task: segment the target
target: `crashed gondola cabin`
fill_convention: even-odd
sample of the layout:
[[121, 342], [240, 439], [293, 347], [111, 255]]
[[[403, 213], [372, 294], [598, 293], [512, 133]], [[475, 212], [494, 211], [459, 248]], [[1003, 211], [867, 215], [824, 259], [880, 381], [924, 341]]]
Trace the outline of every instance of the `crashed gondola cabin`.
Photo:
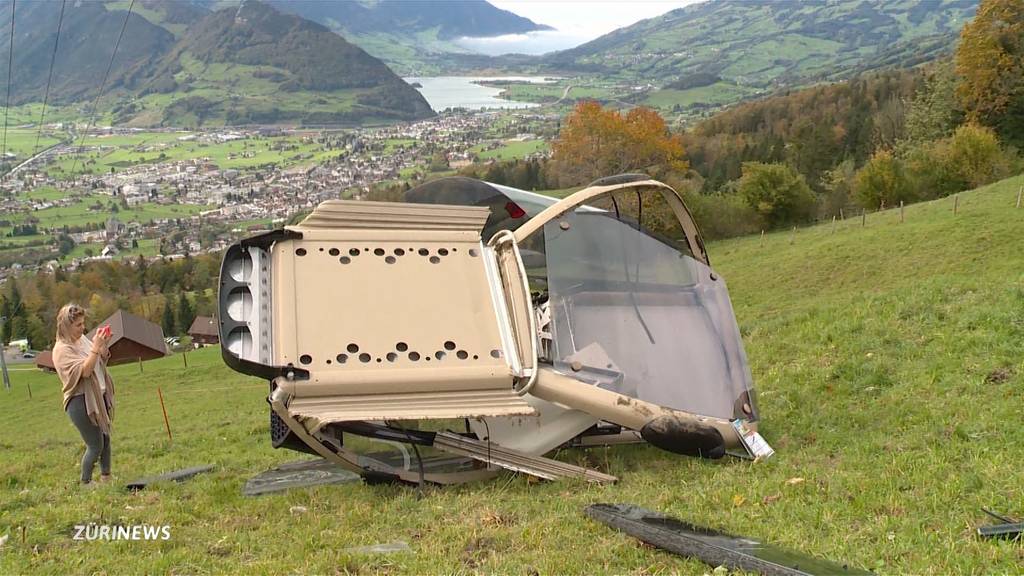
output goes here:
[[[372, 479], [449, 484], [490, 477], [503, 467], [547, 478], [578, 476], [601, 483], [615, 478], [543, 457], [561, 445], [643, 441], [678, 454], [715, 458], [744, 447], [737, 429], [756, 430], [758, 415], [751, 377], [725, 283], [712, 269], [697, 227], [676, 191], [643, 175], [622, 175], [601, 180], [561, 200], [461, 177], [436, 180], [405, 192], [404, 202], [326, 201], [298, 224], [246, 239], [226, 250], [220, 277], [218, 327], [225, 362], [234, 370], [268, 380], [272, 445], [318, 454]], [[434, 432], [411, 421], [450, 421], [461, 425]]]

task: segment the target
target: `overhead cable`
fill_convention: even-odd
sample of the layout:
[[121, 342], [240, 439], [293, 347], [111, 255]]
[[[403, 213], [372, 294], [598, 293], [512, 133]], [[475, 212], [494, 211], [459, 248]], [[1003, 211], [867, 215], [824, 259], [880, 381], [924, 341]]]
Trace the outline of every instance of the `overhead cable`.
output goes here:
[[37, 136], [32, 156], [34, 157], [38, 151], [39, 142], [44, 123], [46, 107], [51, 83], [54, 64], [57, 52], [66, 2], [66, 0], [62, 0], [56, 35], [49, 69], [48, 78], [46, 86]]
[[7, 150], [7, 135], [9, 112], [11, 87], [13, 60], [13, 49], [15, 26], [15, 12], [16, 0], [12, 0], [11, 7], [11, 28], [9, 46], [9, 56], [7, 76], [7, 86], [4, 117], [3, 140], [2, 148], [3, 154], [0, 160], [6, 160]]
[[89, 120], [79, 140], [78, 151], [74, 158], [72, 166], [69, 175], [74, 176], [78, 158], [82, 152], [84, 140], [95, 120], [99, 100], [105, 89], [108, 78], [116, 55], [134, 5], [135, 0], [131, 0], [119, 33], [114, 45], [110, 59], [98, 91], [94, 99]]

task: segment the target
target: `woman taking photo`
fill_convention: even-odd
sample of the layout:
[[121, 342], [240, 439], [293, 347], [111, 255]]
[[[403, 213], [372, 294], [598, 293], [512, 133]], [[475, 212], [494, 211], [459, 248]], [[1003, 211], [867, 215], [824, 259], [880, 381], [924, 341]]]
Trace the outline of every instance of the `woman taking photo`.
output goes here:
[[58, 311], [56, 343], [53, 349], [52, 356], [57, 373], [63, 385], [63, 399], [64, 409], [79, 432], [86, 445], [86, 450], [81, 463], [81, 483], [90, 484], [94, 465], [99, 459], [101, 472], [100, 481], [110, 480], [111, 459], [110, 434], [114, 403], [114, 393], [113, 382], [106, 368], [106, 361], [109, 357], [108, 343], [110, 338], [109, 331], [99, 330], [92, 340], [85, 336], [85, 308], [72, 304], [67, 304]]

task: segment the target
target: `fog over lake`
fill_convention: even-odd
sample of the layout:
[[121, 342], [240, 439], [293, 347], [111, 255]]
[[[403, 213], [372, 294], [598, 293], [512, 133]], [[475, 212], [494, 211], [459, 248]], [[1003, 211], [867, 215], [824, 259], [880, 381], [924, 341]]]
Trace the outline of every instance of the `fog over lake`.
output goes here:
[[576, 33], [557, 30], [533, 31], [525, 34], [512, 34], [493, 37], [464, 37], [456, 39], [456, 43], [464, 47], [479, 53], [491, 56], [496, 56], [506, 54], [519, 54], [538, 55], [550, 52], [572, 48], [593, 39], [592, 35], [581, 32]]

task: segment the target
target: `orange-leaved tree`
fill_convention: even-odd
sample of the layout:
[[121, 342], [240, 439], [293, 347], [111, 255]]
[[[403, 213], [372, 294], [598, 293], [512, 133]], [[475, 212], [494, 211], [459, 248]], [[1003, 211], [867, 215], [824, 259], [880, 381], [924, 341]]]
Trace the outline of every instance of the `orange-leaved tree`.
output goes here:
[[648, 108], [635, 108], [623, 114], [613, 109], [606, 109], [595, 101], [582, 101], [565, 119], [557, 139], [552, 146], [553, 151], [552, 162], [555, 174], [561, 186], [581, 185], [602, 177], [632, 171], [685, 172], [688, 167], [680, 135], [671, 134], [660, 114]]
[[969, 119], [994, 128], [1004, 139], [1018, 145], [1024, 144], [1024, 57], [1024, 0], [982, 0], [974, 20], [964, 26], [956, 55], [956, 70], [959, 77], [958, 96]]

